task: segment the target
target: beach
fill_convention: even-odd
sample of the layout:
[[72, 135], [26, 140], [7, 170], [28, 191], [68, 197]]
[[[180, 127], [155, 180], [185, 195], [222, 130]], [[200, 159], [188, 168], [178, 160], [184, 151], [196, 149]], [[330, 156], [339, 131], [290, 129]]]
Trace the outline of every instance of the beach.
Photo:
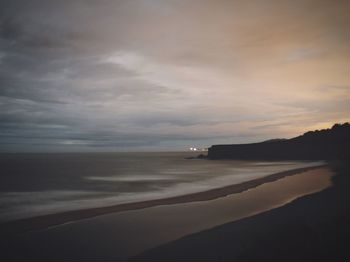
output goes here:
[[350, 261], [350, 84], [350, 0], [286, 0], [282, 1], [206, 0], [76, 0], [0, 0], [0, 262], [277, 262]]
[[0, 0], [0, 262], [279, 262], [350, 261], [350, 103], [350, 0], [265, 0], [261, 1], [227, 0], [102, 0]]
[[180, 239], [147, 251], [135, 257], [129, 261], [164, 261], [165, 257], [167, 261], [306, 261], [346, 261], [350, 258], [348, 237], [350, 230], [348, 221], [350, 220], [349, 193], [350, 180], [348, 176], [350, 169], [347, 162], [332, 164], [331, 170], [336, 174], [332, 178], [332, 186], [319, 192], [301, 197], [284, 206], [243, 219], [225, 224], [217, 227], [184, 237]]
[[[8, 261], [28, 258], [38, 262], [49, 255], [51, 261], [75, 261], [84, 259], [86, 261], [123, 261], [142, 252], [192, 234], [207, 230], [230, 222], [235, 221], [286, 205], [296, 199], [322, 190], [331, 186], [332, 171], [326, 165], [321, 166], [302, 168], [277, 173], [237, 184], [181, 196], [112, 206], [73, 211], [36, 217], [4, 223], [0, 227], [2, 235], [1, 243], [4, 248]], [[19, 246], [23, 252], [19, 255], [14, 252]], [[60, 252], [63, 246], [65, 253]], [[45, 246], [45, 251], [40, 247]]]
[[244, 182], [239, 184], [229, 185], [224, 187], [213, 189], [207, 191], [167, 198], [137, 202], [123, 204], [111, 206], [77, 210], [40, 216], [8, 222], [0, 224], [0, 232], [4, 233], [13, 234], [42, 229], [74, 221], [93, 217], [111, 213], [121, 212], [129, 210], [134, 210], [164, 205], [172, 205], [176, 204], [200, 201], [207, 201], [226, 196], [232, 194], [239, 193], [266, 183], [272, 182], [285, 177], [308, 171], [314, 169], [318, 169], [323, 166], [300, 168], [274, 174], [264, 177]]
[[248, 181], [293, 169], [317, 166], [325, 163], [321, 161], [261, 161], [219, 160], [197, 159], [189, 160], [184, 158], [195, 155], [195, 153], [187, 152], [140, 152], [138, 153], [119, 153], [31, 154], [0, 154], [0, 223], [52, 214], [63, 213], [70, 211], [83, 210], [141, 202], [158, 199], [162, 199], [202, 192]]

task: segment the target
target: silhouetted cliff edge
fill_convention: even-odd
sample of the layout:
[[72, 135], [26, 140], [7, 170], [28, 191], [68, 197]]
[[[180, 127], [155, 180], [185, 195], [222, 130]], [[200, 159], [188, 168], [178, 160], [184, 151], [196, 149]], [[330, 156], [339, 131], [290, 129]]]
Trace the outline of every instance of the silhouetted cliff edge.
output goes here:
[[248, 159], [275, 160], [285, 160], [289, 159], [298, 160], [325, 160], [346, 159], [350, 159], [350, 123], [345, 123], [343, 124], [335, 124], [332, 128], [307, 132], [300, 136], [291, 139], [279, 140], [281, 139], [271, 140], [265, 142], [248, 144], [214, 145], [209, 148], [208, 153], [208, 158], [213, 159]]

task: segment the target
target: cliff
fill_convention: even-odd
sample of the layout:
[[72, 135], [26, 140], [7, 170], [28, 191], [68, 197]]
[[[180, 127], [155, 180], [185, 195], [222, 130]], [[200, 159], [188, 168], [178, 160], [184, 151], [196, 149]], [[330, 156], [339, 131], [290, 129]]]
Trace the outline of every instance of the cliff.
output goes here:
[[349, 122], [344, 124], [335, 124], [332, 128], [307, 132], [300, 136], [290, 139], [282, 139], [271, 140], [264, 142], [248, 144], [214, 145], [209, 148], [208, 153], [208, 159], [236, 159], [255, 160], [259, 159], [264, 160], [325, 160], [346, 159], [350, 159], [350, 126]]

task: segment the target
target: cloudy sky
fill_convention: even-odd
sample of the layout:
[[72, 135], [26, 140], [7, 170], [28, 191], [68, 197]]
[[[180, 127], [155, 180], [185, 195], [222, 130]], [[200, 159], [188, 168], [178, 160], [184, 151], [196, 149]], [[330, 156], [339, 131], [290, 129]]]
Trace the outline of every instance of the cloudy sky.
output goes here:
[[147, 0], [0, 0], [0, 151], [100, 151], [181, 150], [191, 146], [206, 147], [212, 144], [254, 142], [271, 138], [292, 137], [308, 130], [328, 127], [337, 122], [350, 121], [350, 1], [343, 0]]

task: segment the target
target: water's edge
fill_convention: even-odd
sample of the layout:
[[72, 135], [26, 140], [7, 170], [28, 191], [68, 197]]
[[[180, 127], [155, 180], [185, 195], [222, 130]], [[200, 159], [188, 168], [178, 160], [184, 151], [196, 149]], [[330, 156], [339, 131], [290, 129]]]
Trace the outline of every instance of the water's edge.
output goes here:
[[17, 220], [3, 223], [0, 224], [0, 233], [3, 234], [10, 235], [22, 233], [35, 230], [39, 230], [58, 225], [70, 222], [102, 215], [130, 210], [134, 210], [157, 206], [164, 205], [168, 205], [200, 201], [206, 201], [233, 194], [240, 193], [249, 189], [254, 188], [260, 185], [278, 180], [285, 177], [320, 168], [327, 166], [327, 164], [321, 164], [323, 165], [299, 168], [276, 173], [263, 177], [255, 179], [238, 184], [230, 185], [201, 192], [166, 198], [151, 200], [100, 207], [76, 210], [27, 218]]

